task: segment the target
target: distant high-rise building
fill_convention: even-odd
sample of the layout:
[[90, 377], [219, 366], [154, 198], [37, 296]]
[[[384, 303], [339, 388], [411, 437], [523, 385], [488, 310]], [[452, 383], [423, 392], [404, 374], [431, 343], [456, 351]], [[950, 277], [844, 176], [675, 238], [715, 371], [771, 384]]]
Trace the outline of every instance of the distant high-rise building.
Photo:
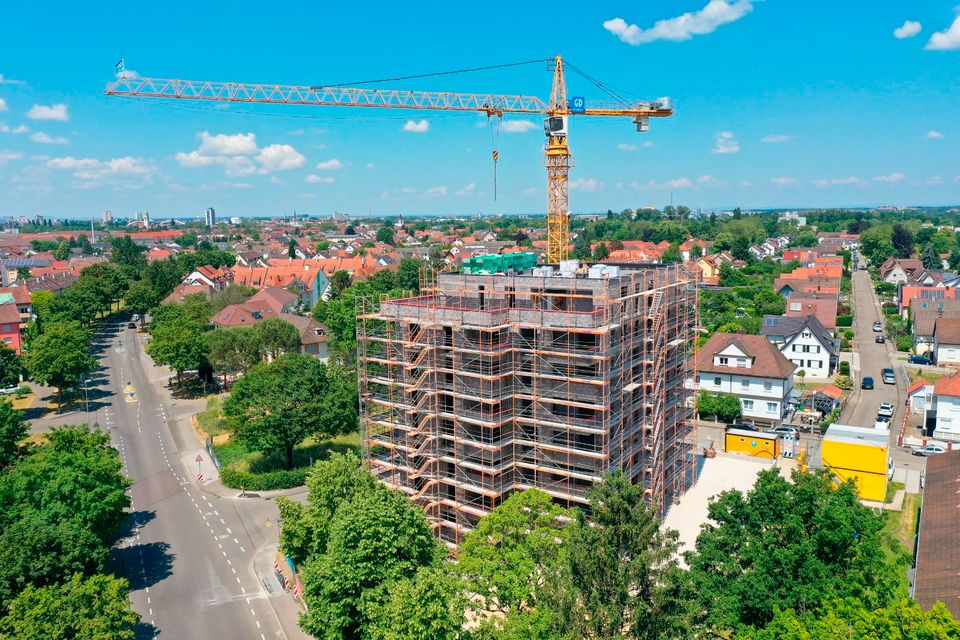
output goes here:
[[102, 214], [102, 219], [104, 224], [108, 224], [112, 222], [113, 220], [112, 212], [109, 210], [105, 210]]
[[234, 225], [240, 225], [242, 222], [241, 218], [237, 216], [234, 216], [230, 218], [230, 223]]
[[216, 218], [215, 209], [212, 207], [208, 207], [205, 211], [205, 222], [206, 226], [211, 227], [216, 224]]
[[144, 229], [149, 229], [150, 227], [150, 215], [148, 211], [144, 211], [142, 214], [143, 225]]

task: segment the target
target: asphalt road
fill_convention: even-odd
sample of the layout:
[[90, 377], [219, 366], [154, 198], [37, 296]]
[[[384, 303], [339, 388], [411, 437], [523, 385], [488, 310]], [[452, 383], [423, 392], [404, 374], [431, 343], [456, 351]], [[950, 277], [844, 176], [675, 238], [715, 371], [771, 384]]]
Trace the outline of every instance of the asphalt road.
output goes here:
[[[112, 561], [116, 570], [130, 579], [132, 605], [143, 616], [137, 638], [201, 639], [228, 638], [263, 640], [287, 637], [253, 564], [256, 552], [267, 543], [259, 529], [275, 510], [272, 502], [218, 498], [201, 491], [190, 476], [197, 470], [180, 452], [189, 446], [178, 431], [168, 396], [150, 382], [148, 356], [143, 352], [136, 331], [126, 328], [126, 323], [113, 323], [96, 336], [103, 368], [95, 379], [102, 398], [95, 416], [101, 428], [109, 430], [113, 442], [121, 454], [125, 474], [132, 479], [132, 512], [128, 527], [114, 549]], [[129, 383], [135, 390], [135, 400], [125, 392]]]

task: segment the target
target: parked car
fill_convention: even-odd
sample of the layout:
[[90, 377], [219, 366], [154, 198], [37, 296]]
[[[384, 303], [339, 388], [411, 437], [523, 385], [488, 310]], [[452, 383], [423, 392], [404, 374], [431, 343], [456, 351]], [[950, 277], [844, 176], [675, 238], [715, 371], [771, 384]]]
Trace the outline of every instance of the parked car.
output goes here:
[[883, 368], [881, 374], [882, 379], [885, 384], [896, 384], [896, 376], [894, 370], [891, 368]]
[[882, 332], [883, 328], [881, 322], [877, 321], [873, 323], [873, 331], [876, 332]]
[[889, 421], [878, 417], [874, 425], [874, 429], [889, 429], [890, 425]]
[[922, 355], [911, 354], [908, 358], [908, 362], [913, 364], [928, 365], [934, 364], [929, 357]]
[[136, 329], [136, 325], [137, 326], [135, 322], [130, 322], [127, 324], [127, 328], [132, 329]]
[[862, 380], [861, 384], [861, 388], [865, 390], [874, 390], [874, 379], [869, 376], [865, 376]]
[[913, 455], [922, 456], [936, 455], [937, 454], [943, 453], [947, 450], [943, 446], [934, 444], [929, 444], [921, 447], [913, 447], [911, 451]]
[[877, 334], [875, 338], [875, 342], [880, 344], [884, 344], [885, 342], [885, 338], [883, 334]]
[[16, 392], [20, 387], [16, 385], [14, 386], [8, 387], [0, 389], [0, 394], [5, 395], [12, 394]]
[[730, 423], [726, 425], [725, 430], [737, 429], [744, 430], [754, 431], [758, 431], [757, 427], [753, 425], [745, 423]]
[[890, 403], [884, 402], [879, 405], [878, 412], [878, 416], [887, 417], [892, 417], [894, 412], [893, 405]]

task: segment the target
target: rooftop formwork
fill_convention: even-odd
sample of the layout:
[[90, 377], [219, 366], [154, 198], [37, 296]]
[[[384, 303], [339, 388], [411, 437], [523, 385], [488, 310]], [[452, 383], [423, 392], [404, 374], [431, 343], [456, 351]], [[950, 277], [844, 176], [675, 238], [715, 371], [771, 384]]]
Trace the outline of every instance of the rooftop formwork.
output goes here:
[[361, 410], [361, 434], [365, 459], [378, 478], [422, 505], [440, 538], [453, 543], [514, 491], [535, 487], [548, 492], [559, 504], [586, 507], [588, 490], [611, 470], [620, 469], [663, 511], [695, 482], [693, 399], [683, 383], [692, 373], [698, 290], [696, 278], [679, 266], [648, 265], [626, 268], [597, 265], [589, 269], [566, 264], [505, 274], [439, 273], [435, 288], [417, 297], [361, 301], [358, 316], [358, 370]]

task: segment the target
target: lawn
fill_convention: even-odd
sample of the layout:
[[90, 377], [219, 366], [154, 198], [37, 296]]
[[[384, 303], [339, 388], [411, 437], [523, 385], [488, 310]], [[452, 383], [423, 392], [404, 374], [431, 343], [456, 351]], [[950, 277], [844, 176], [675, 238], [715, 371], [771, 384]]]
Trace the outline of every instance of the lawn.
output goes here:
[[210, 395], [207, 399], [207, 409], [196, 414], [195, 418], [200, 427], [207, 435], [216, 436], [225, 432], [225, 427], [222, 418], [221, 408], [222, 406], [222, 396]]
[[[237, 471], [261, 474], [286, 469], [285, 453], [279, 451], [267, 456], [259, 452], [248, 450], [243, 444], [228, 441], [222, 444], [214, 445], [214, 449], [223, 467], [229, 467]], [[360, 447], [360, 439], [358, 431], [331, 439], [319, 440], [309, 438], [294, 449], [294, 467], [306, 467], [317, 461], [325, 459], [331, 452], [345, 453], [351, 451], [359, 455]]]
[[887, 520], [886, 525], [886, 531], [899, 540], [912, 557], [917, 533], [921, 498], [921, 494], [907, 493], [904, 497], [901, 511], [886, 511]]

